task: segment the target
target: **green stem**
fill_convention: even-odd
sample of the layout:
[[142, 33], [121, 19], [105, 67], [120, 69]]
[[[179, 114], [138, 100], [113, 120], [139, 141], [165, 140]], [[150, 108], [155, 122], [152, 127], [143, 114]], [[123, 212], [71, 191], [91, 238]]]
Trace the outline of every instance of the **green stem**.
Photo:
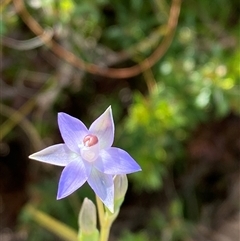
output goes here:
[[24, 210], [25, 211], [25, 215], [29, 215], [31, 218], [31, 220], [35, 221], [35, 222], [49, 231], [53, 233], [58, 236], [61, 240], [72, 241], [76, 241], [78, 240], [77, 237], [78, 236], [75, 230], [72, 229], [66, 225], [53, 218], [49, 216], [45, 213], [41, 211], [36, 209], [32, 206], [28, 204]]
[[100, 225], [100, 237], [99, 241], [108, 241], [109, 236], [111, 227], [113, 222], [116, 218], [119, 212], [119, 210], [113, 214], [111, 213], [107, 210], [105, 212], [104, 207], [104, 206], [102, 202], [96, 194], [96, 200], [98, 212], [98, 216]]
[[107, 211], [105, 213], [104, 221], [101, 227], [100, 234], [100, 240], [98, 241], [108, 241], [109, 236], [110, 232], [110, 231], [112, 224], [118, 215], [120, 210], [119, 209], [114, 212], [115, 213], [109, 213], [111, 212]]
[[103, 203], [102, 202], [96, 194], [96, 201], [97, 205], [98, 215], [100, 226], [102, 226], [104, 221], [104, 216], [105, 216]]
[[108, 241], [109, 236], [110, 232], [110, 227], [111, 229], [112, 222], [111, 218], [107, 215], [107, 212], [104, 219], [104, 222], [102, 226], [101, 225], [100, 236], [100, 240], [98, 241]]

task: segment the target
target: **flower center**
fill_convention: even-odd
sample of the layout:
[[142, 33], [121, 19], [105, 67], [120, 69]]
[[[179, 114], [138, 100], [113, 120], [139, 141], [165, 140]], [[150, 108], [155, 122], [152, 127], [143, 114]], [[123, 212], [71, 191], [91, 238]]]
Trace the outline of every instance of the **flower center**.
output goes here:
[[89, 147], [90, 147], [98, 143], [98, 139], [97, 136], [89, 134], [90, 135], [85, 136], [83, 140], [83, 142], [84, 146]]
[[89, 162], [94, 162], [97, 158], [99, 154], [99, 147], [98, 140], [97, 136], [90, 134], [86, 136], [85, 136], [83, 140], [83, 146], [81, 148], [81, 154], [84, 159]]

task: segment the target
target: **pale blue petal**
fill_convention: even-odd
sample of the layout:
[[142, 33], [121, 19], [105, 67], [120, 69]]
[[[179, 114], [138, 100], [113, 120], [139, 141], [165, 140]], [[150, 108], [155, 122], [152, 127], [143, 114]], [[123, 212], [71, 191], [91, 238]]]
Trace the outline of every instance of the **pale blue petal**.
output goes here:
[[61, 166], [65, 166], [71, 162], [80, 158], [81, 157], [74, 152], [73, 152], [64, 144], [56, 144], [58, 145], [53, 145], [44, 149], [29, 156], [30, 159], [33, 159], [42, 162], [55, 165]]
[[98, 170], [94, 168], [93, 167], [90, 175], [87, 181], [95, 193], [102, 201], [108, 209], [112, 212], [113, 212], [114, 208], [114, 188], [113, 179], [112, 175], [107, 175], [98, 171]]
[[133, 158], [125, 151], [119, 148], [112, 147], [108, 149], [100, 151], [99, 158], [96, 160], [94, 164], [97, 169], [102, 172], [108, 174], [116, 175], [119, 174], [127, 174], [139, 171], [141, 171], [141, 168]]
[[89, 132], [97, 136], [99, 141], [100, 149], [103, 149], [111, 147], [114, 139], [114, 125], [111, 107], [107, 107], [109, 108], [99, 117], [93, 122], [89, 129]]
[[57, 199], [60, 199], [65, 197], [69, 195], [79, 188], [84, 184], [87, 179], [89, 174], [90, 174], [90, 167], [87, 165], [82, 161], [76, 161], [69, 163], [63, 170], [60, 179], [58, 189]]
[[73, 151], [77, 153], [79, 153], [79, 146], [83, 144], [83, 140], [86, 135], [88, 134], [88, 130], [84, 124], [79, 120], [67, 114], [63, 113], [58, 113], [58, 123], [61, 134], [62, 137], [66, 145]]

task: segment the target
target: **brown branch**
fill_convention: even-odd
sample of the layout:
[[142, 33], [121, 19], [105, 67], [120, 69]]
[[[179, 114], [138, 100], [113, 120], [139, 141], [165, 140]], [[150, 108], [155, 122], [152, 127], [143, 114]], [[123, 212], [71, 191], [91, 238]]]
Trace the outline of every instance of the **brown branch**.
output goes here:
[[[92, 74], [112, 78], [118, 79], [129, 78], [137, 75], [149, 69], [165, 54], [171, 43], [178, 23], [178, 19], [180, 11], [181, 0], [172, 0], [172, 5], [171, 7], [168, 21], [166, 34], [162, 42], [156, 50], [147, 58], [140, 63], [136, 65], [130, 67], [122, 68], [102, 68], [97, 65], [90, 63], [85, 62], [71, 52], [67, 50], [53, 40], [44, 43], [58, 56], [74, 66]], [[42, 35], [44, 31], [42, 27], [38, 23], [28, 12], [24, 5], [23, 0], [13, 0], [16, 10], [21, 16], [23, 20], [31, 30], [33, 32], [37, 35]]]
[[27, 40], [19, 40], [7, 37], [6, 36], [2, 36], [2, 44], [10, 48], [11, 48], [24, 51], [25, 50], [29, 50], [40, 47], [50, 40], [53, 36], [53, 30], [49, 28], [49, 29], [44, 30], [43, 34]]

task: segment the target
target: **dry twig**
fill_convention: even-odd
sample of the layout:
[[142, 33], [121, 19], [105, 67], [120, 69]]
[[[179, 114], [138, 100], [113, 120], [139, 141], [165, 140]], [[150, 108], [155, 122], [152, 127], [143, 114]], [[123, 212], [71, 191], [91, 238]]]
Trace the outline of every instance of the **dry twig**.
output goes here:
[[[124, 68], [102, 68], [97, 65], [90, 63], [85, 62], [71, 52], [70, 52], [53, 40], [44, 43], [59, 57], [63, 59], [74, 66], [92, 74], [112, 78], [118, 79], [129, 78], [137, 75], [151, 68], [165, 53], [169, 47], [173, 39], [174, 34], [177, 26], [180, 10], [181, 4], [181, 0], [173, 0], [170, 12], [168, 21], [166, 34], [162, 42], [158, 47], [149, 57], [145, 59], [140, 63], [130, 67]], [[44, 31], [37, 21], [31, 16], [25, 7], [23, 0], [13, 0], [16, 10], [21, 16], [23, 20], [27, 25], [37, 36], [41, 36]], [[41, 40], [44, 41], [44, 39]]]

